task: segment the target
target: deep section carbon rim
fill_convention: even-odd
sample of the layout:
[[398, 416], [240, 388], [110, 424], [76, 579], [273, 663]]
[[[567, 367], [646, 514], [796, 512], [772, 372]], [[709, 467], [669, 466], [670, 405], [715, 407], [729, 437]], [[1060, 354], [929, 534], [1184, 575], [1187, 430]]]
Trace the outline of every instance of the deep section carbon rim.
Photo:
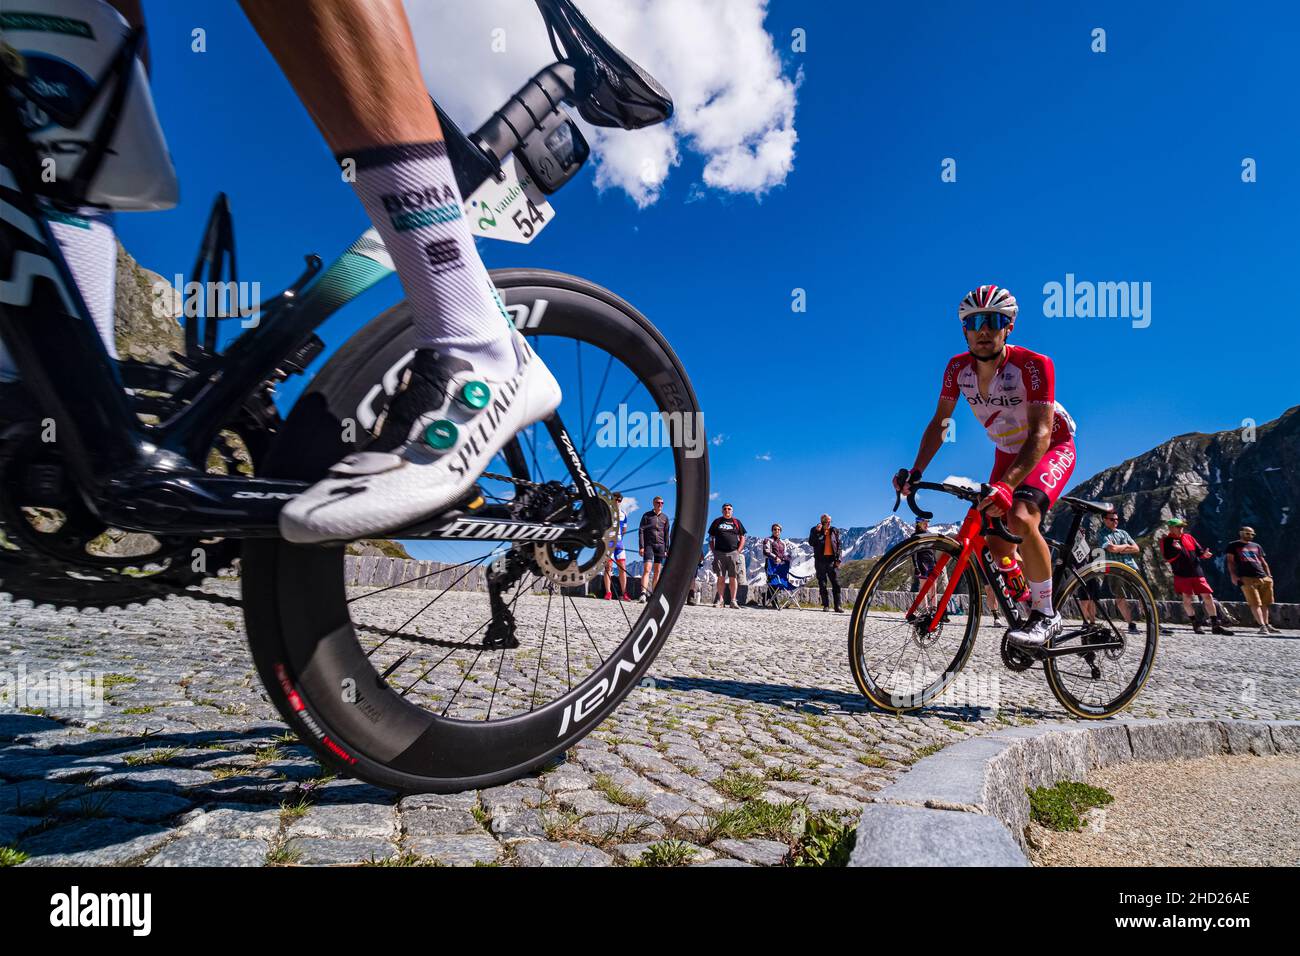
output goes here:
[[[1077, 579], [1071, 576], [1056, 603], [1063, 620], [1063, 637], [1054, 642], [1054, 647], [1077, 647], [1085, 652], [1047, 658], [1045, 669], [1050, 688], [1061, 704], [1075, 716], [1096, 719], [1115, 714], [1132, 702], [1151, 673], [1157, 646], [1159, 625], [1157, 611], [1149, 588], [1141, 576], [1125, 565], [1113, 562], [1092, 564], [1080, 571]], [[1086, 647], [1099, 646], [1095, 651], [1086, 651]]]
[[[584, 567], [600, 584], [604, 554], [549, 552], [544, 563], [509, 568], [522, 547], [504, 542], [399, 542], [413, 557], [428, 561], [426, 582], [407, 580], [344, 588], [344, 556], [339, 548], [300, 548], [280, 542], [251, 544], [245, 573], [264, 576], [247, 583], [250, 642], [278, 705], [333, 762], [375, 782], [402, 789], [456, 789], [514, 776], [585, 734], [636, 684], [671, 627], [695, 570], [707, 496], [707, 457], [677, 443], [668, 448], [634, 429], [655, 411], [699, 418], [690, 387], [666, 343], [631, 308], [597, 287], [565, 277], [523, 271], [497, 275], [506, 305], [565, 389], [559, 413], [595, 480], [638, 501], [632, 524], [656, 493], [663, 495], [675, 530], [665, 569], [647, 604], [589, 598], [552, 580], [557, 567]], [[307, 478], [301, 455], [314, 453], [304, 435], [326, 433], [352, 410], [362, 423], [385, 401], [382, 388], [409, 351], [409, 320], [401, 306], [376, 320], [339, 353], [289, 419], [277, 462]], [[481, 483], [487, 498], [548, 513], [565, 499], [554, 484], [567, 477], [547, 429], [539, 424], [521, 435], [515, 455], [498, 457]], [[515, 623], [512, 635], [497, 633], [482, 585], [487, 575], [507, 573], [502, 599]], [[629, 557], [634, 553], [635, 531], [628, 533]]]

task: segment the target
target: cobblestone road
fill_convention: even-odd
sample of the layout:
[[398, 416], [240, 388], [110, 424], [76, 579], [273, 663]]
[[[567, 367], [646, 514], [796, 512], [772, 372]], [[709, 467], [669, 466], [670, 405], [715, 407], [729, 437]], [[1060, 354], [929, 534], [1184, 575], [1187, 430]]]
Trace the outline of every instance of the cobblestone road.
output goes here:
[[[204, 595], [128, 610], [85, 615], [0, 603], [0, 673], [92, 670], [105, 675], [110, 698], [99, 715], [56, 708], [14, 710], [11, 700], [0, 700], [0, 849], [0, 862], [36, 865], [492, 864], [618, 865], [637, 862], [775, 866], [812, 845], [806, 820], [851, 823], [864, 800], [918, 759], [956, 740], [1005, 725], [1066, 718], [1037, 670], [1015, 675], [1002, 668], [992, 631], [986, 631], [966, 672], [966, 689], [994, 707], [936, 706], [920, 716], [894, 717], [867, 708], [851, 682], [846, 655], [847, 615], [687, 607], [652, 670], [652, 683], [636, 689], [610, 719], [547, 771], [506, 786], [448, 796], [397, 797], [352, 780], [327, 777], [307, 749], [290, 736], [263, 697], [245, 643], [236, 589], [218, 584]], [[1154, 675], [1132, 709], [1132, 716], [1222, 716], [1300, 719], [1300, 635], [1211, 637], [1174, 627], [1162, 643]], [[427, 595], [389, 591], [389, 612], [397, 617], [427, 601]]]

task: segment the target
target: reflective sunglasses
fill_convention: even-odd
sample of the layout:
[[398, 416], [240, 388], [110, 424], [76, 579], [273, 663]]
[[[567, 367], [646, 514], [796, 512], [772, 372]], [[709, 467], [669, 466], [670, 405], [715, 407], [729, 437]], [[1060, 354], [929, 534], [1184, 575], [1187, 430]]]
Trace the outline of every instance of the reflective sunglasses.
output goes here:
[[967, 331], [980, 331], [988, 328], [999, 331], [1009, 327], [1013, 321], [1010, 317], [998, 312], [982, 312], [966, 316], [962, 320], [962, 324]]

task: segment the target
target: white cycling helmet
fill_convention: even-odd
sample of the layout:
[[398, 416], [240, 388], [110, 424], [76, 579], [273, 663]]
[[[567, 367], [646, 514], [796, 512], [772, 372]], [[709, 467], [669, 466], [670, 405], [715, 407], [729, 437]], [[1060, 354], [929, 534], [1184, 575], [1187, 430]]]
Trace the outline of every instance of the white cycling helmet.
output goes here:
[[967, 294], [959, 304], [959, 319], [963, 321], [970, 315], [986, 312], [996, 312], [1014, 320], [1018, 312], [1018, 305], [1014, 296], [1005, 288], [994, 285], [982, 285]]

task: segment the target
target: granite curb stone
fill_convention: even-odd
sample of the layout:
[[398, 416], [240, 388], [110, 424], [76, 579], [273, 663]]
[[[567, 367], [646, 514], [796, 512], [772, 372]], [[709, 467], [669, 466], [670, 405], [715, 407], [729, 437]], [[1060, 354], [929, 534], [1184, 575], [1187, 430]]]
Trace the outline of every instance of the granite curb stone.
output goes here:
[[[877, 793], [860, 818], [857, 842], [850, 865], [978, 865], [1024, 865], [1024, 830], [1029, 821], [1028, 789], [1052, 785], [1063, 780], [1082, 780], [1090, 770], [1125, 762], [1189, 759], [1226, 753], [1263, 755], [1300, 751], [1300, 722], [1199, 719], [1125, 720], [1093, 725], [1050, 724], [1005, 729], [954, 744], [914, 765], [910, 771]], [[983, 823], [977, 829], [961, 817], [990, 819], [1019, 856], [1020, 863], [1008, 863], [1006, 848]], [[970, 839], [970, 848], [956, 850], [947, 843]]]

